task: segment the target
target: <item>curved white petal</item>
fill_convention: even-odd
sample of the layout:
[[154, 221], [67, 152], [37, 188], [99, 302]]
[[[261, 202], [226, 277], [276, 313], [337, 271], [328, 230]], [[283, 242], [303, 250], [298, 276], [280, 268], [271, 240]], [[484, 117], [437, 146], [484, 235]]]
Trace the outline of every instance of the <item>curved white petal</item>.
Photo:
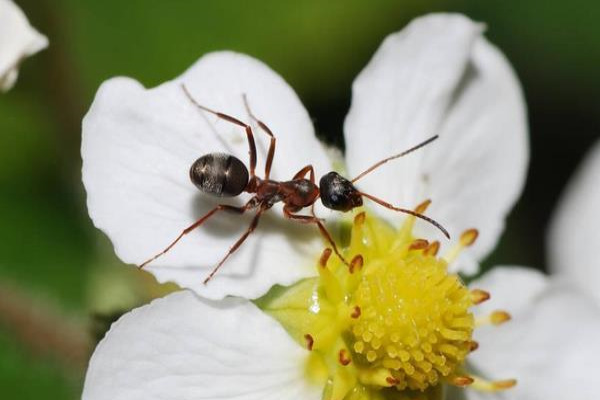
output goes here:
[[479, 314], [483, 314], [500, 309], [508, 311], [510, 313], [518, 313], [527, 308], [549, 287], [549, 278], [539, 271], [529, 268], [514, 266], [497, 266], [492, 269], [481, 277], [469, 284], [469, 287], [475, 289], [481, 289], [489, 292], [491, 296], [489, 300], [477, 306], [476, 310]]
[[[401, 32], [388, 37], [354, 83], [352, 105], [345, 124], [348, 169], [353, 177], [379, 160], [409, 148], [436, 134], [441, 135], [437, 141], [401, 159], [388, 164], [359, 181], [358, 186], [363, 190], [397, 205], [412, 208], [429, 197], [433, 202], [427, 213], [447, 228], [455, 238], [468, 228], [477, 228], [481, 232], [478, 241], [465, 256], [480, 261], [494, 246], [503, 228], [505, 218], [522, 189], [528, 157], [528, 146], [525, 107], [518, 80], [504, 56], [482, 36], [483, 27], [460, 15], [436, 14], [417, 19]], [[425, 223], [419, 223], [420, 233], [429, 237], [439, 237], [439, 232]], [[380, 206], [373, 207], [389, 218], [396, 217]]]
[[547, 245], [549, 264], [552, 271], [571, 278], [584, 290], [590, 295], [594, 296], [600, 305], [600, 260], [596, 252], [600, 245], [600, 171], [600, 142], [598, 142], [588, 154], [575, 176], [570, 182], [560, 202], [550, 227]]
[[[515, 378], [519, 381], [517, 386], [497, 397], [505, 399], [537, 399], [558, 400], [566, 398], [592, 399], [597, 397], [597, 378], [600, 373], [600, 342], [598, 338], [600, 331], [600, 309], [574, 286], [526, 269], [499, 269], [490, 280], [485, 277], [474, 285], [490, 291], [492, 295], [488, 308], [503, 308], [508, 305], [512, 320], [498, 327], [488, 326], [475, 330], [475, 338], [480, 344], [480, 348], [468, 357], [478, 374], [491, 379]], [[472, 390], [466, 390], [467, 399], [488, 398]]]
[[215, 400], [266, 400], [319, 399], [321, 389], [308, 384], [304, 372], [307, 351], [296, 344], [279, 324], [246, 300], [231, 298], [218, 302], [202, 300], [191, 292], [185, 291], [170, 295], [128, 313], [115, 323], [95, 351], [91, 359], [85, 381], [83, 400], [163, 400]]
[[20, 62], [25, 58], [32, 55], [48, 46], [48, 39], [35, 30], [29, 23], [25, 15], [19, 7], [11, 0], [0, 0], [0, 92], [6, 91], [13, 87], [18, 75], [18, 70]]
[[[188, 100], [180, 86], [183, 82], [200, 104], [250, 122], [244, 107], [242, 95], [247, 95], [254, 114], [270, 127], [278, 139], [272, 175], [274, 179], [289, 179], [308, 162], [312, 163], [318, 173], [332, 169], [323, 148], [314, 135], [310, 118], [296, 95], [283, 79], [261, 62], [248, 56], [231, 52], [219, 52], [206, 55], [181, 76], [156, 88], [146, 89], [132, 79], [118, 78], [103, 83], [83, 123], [83, 181], [87, 191], [89, 213], [95, 224], [109, 236], [119, 257], [125, 262], [139, 264], [165, 248], [185, 229], [219, 203], [242, 205], [250, 196], [243, 195], [236, 199], [214, 198], [199, 192], [189, 179], [189, 167], [201, 155], [214, 152], [229, 152], [248, 163], [248, 146], [243, 128], [201, 111]], [[314, 273], [310, 257], [316, 256], [322, 243], [316, 228], [282, 220], [280, 209], [275, 208], [266, 213], [256, 230], [207, 285], [201, 283], [246, 229], [251, 219], [225, 213], [215, 216], [204, 225], [183, 238], [171, 251], [146, 267], [161, 281], [173, 281], [184, 287], [191, 288], [208, 298], [220, 298], [226, 295], [238, 295], [251, 298], [260, 296], [276, 283], [287, 284]], [[264, 160], [269, 141], [267, 135], [254, 129], [260, 163], [257, 172], [262, 177]]]

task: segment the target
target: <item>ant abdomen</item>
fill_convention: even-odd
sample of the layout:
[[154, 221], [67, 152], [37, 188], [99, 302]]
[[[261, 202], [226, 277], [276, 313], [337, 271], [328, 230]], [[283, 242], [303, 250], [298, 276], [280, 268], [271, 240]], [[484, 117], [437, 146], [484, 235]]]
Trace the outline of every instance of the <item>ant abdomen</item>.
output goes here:
[[226, 153], [209, 153], [197, 159], [192, 165], [189, 172], [191, 180], [198, 189], [205, 193], [220, 197], [233, 197], [238, 195], [243, 192], [248, 183], [249, 175], [248, 171], [244, 163], [234, 156]]

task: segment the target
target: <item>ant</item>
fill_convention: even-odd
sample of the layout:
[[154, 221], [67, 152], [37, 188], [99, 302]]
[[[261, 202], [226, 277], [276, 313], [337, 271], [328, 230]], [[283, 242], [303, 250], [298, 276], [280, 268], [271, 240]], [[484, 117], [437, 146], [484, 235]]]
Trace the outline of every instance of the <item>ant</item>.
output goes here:
[[[227, 211], [242, 214], [249, 210], [258, 209], [247, 229], [205, 279], [204, 285], [214, 276], [231, 254], [235, 252], [255, 229], [262, 214], [278, 202], [284, 202], [283, 211], [285, 218], [306, 224], [316, 224], [322, 235], [329, 243], [337, 256], [347, 265], [349, 264], [340, 253], [334, 240], [319, 218], [314, 215], [314, 204], [320, 196], [323, 205], [329, 209], [346, 212], [362, 205], [365, 197], [391, 210], [411, 215], [426, 221], [436, 227], [449, 239], [449, 234], [438, 222], [413, 210], [396, 207], [376, 197], [358, 190], [353, 184], [385, 163], [410, 153], [436, 140], [436, 135], [405, 151], [382, 160], [373, 165], [350, 181], [333, 171], [324, 175], [317, 186], [315, 182], [315, 173], [312, 165], [307, 165], [295, 174], [291, 180], [282, 182], [269, 179], [276, 146], [276, 139], [269, 127], [255, 116], [251, 111], [245, 93], [243, 97], [244, 105], [249, 116], [270, 139], [270, 143], [265, 166], [264, 178], [259, 178], [255, 172], [257, 153], [252, 127], [236, 118], [201, 105], [193, 97], [183, 83], [181, 88], [188, 99], [198, 108], [245, 129], [249, 148], [249, 171], [241, 160], [231, 154], [221, 153], [211, 153], [203, 155], [192, 164], [189, 172], [192, 183], [202, 192], [216, 197], [234, 197], [244, 192], [255, 194], [246, 204], [240, 207], [224, 204], [219, 204], [187, 228], [165, 249], [140, 265], [140, 269], [166, 253], [184, 236], [197, 228], [212, 216], [221, 211]], [[299, 215], [295, 213], [310, 206], [312, 215]]]

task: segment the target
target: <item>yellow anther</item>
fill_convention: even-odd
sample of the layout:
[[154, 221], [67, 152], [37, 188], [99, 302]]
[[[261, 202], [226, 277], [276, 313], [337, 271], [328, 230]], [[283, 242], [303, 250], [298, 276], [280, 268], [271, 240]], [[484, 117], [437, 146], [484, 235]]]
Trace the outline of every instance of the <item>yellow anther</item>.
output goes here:
[[358, 227], [362, 226], [364, 223], [366, 216], [365, 212], [360, 212], [355, 216], [354, 221], [354, 225]]
[[427, 240], [423, 239], [416, 239], [410, 244], [409, 249], [410, 250], [421, 250], [425, 249], [429, 246], [429, 242]]
[[443, 257], [446, 261], [450, 264], [455, 261], [460, 253], [464, 248], [472, 245], [476, 240], [478, 236], [478, 231], [475, 229], [469, 229], [462, 233], [458, 243], [451, 248]]
[[439, 241], [435, 241], [431, 243], [430, 243], [428, 247], [424, 250], [424, 254], [430, 256], [436, 256], [438, 253], [440, 247], [440, 243]]
[[461, 387], [465, 387], [473, 384], [475, 379], [469, 376], [452, 376], [454, 377], [449, 377], [447, 381], [451, 384], [455, 386]]
[[501, 310], [497, 310], [485, 316], [477, 318], [475, 322], [476, 328], [484, 325], [499, 325], [504, 323], [510, 320], [511, 316], [508, 312]]
[[474, 229], [469, 229], [461, 234], [460, 241], [461, 245], [466, 246], [464, 247], [470, 246], [475, 242], [479, 235], [478, 230]]
[[306, 346], [309, 351], [312, 351], [314, 343], [314, 339], [311, 334], [306, 334], [305, 333], [304, 338], [306, 342]]
[[471, 299], [474, 304], [480, 304], [490, 299], [490, 293], [479, 289], [474, 289], [472, 290], [471, 291]]
[[432, 200], [428, 199], [418, 205], [414, 210], [417, 213], [421, 214], [425, 213], [425, 212], [431, 203], [431, 201]]
[[351, 359], [349, 358], [347, 353], [345, 349], [341, 349], [338, 354], [338, 360], [341, 365], [346, 366], [351, 363]]
[[332, 253], [332, 249], [328, 248], [326, 248], [322, 253], [322, 254], [319, 260], [319, 264], [321, 268], [326, 268], [327, 266], [328, 261]]
[[472, 376], [473, 380], [472, 388], [480, 391], [487, 392], [495, 392], [509, 389], [517, 385], [517, 380], [513, 379], [502, 380], [494, 381], [489, 381], [477, 376]]
[[364, 264], [364, 260], [362, 255], [358, 254], [360, 255], [357, 255], [352, 259], [349, 267], [349, 271], [352, 275], [355, 271], [361, 270]]
[[359, 370], [359, 375], [358, 377], [361, 382], [366, 385], [384, 387], [391, 386], [387, 380], [391, 375], [388, 369], [382, 368], [376, 368], [374, 369], [363, 369]]
[[504, 311], [493, 311], [490, 316], [491, 322], [495, 325], [499, 325], [510, 320], [512, 318], [510, 314], [508, 312]]
[[469, 345], [469, 351], [472, 352], [478, 349], [479, 347], [479, 343], [477, 341], [473, 341], [473, 340], [468, 343]]

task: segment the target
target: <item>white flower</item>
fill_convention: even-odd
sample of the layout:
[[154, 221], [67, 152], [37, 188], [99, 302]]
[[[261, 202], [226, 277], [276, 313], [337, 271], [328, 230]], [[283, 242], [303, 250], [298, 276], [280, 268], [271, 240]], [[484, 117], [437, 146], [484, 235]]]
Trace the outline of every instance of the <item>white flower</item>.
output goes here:
[[[437, 219], [456, 237], [466, 228], [477, 227], [481, 233], [479, 242], [464, 252], [459, 267], [470, 268], [493, 248], [502, 230], [504, 219], [522, 188], [528, 155], [524, 104], [516, 76], [501, 53], [482, 37], [483, 27], [459, 15], [438, 14], [419, 18], [401, 32], [388, 37], [353, 85], [352, 107], [345, 123], [346, 166], [351, 176], [377, 161], [407, 148], [437, 133], [441, 139], [397, 163], [390, 163], [360, 182], [360, 189], [410, 209], [429, 197], [434, 201], [427, 214]], [[333, 169], [324, 149], [315, 138], [309, 116], [287, 84], [264, 64], [240, 53], [223, 52], [206, 55], [180, 77], [148, 91], [132, 79], [118, 78], [104, 83], [83, 123], [83, 179], [88, 195], [88, 209], [95, 224], [109, 235], [121, 260], [138, 264], [162, 249], [215, 203], [197, 192], [187, 178], [189, 166], [201, 154], [225, 150], [244, 160], [248, 151], [242, 129], [198, 111], [185, 97], [180, 87], [183, 82], [200, 104], [248, 121], [241, 95], [247, 94], [253, 112], [273, 130], [278, 140], [272, 176], [279, 180], [289, 179], [304, 165], [313, 163], [318, 176]], [[214, 302], [187, 291], [165, 297], [128, 314], [113, 326], [92, 357], [84, 390], [83, 399], [318, 399], [324, 387], [309, 383], [304, 370], [308, 352], [291, 339], [281, 325], [247, 300], [233, 297]], [[322, 244], [313, 226], [297, 226], [280, 218], [280, 209], [271, 210], [248, 242], [235, 253], [207, 286], [201, 282], [245, 228], [240, 217], [221, 215], [192, 234], [147, 268], [161, 281], [171, 280], [208, 298], [220, 299], [228, 295], [256, 298], [276, 284], [286, 285], [315, 274], [314, 264]], [[418, 222], [419, 237], [437, 238], [438, 232]], [[256, 130], [260, 160], [264, 162], [266, 137]], [[317, 214], [331, 220], [338, 216], [319, 208]], [[380, 213], [395, 224], [396, 214]]]
[[[505, 374], [518, 377], [520, 383], [515, 389], [502, 394], [501, 399], [535, 400], [539, 399], [556, 400], [567, 398], [594, 399], [598, 397], [598, 376], [600, 372], [600, 299], [598, 287], [600, 276], [600, 262], [594, 251], [600, 244], [600, 236], [597, 227], [600, 222], [600, 188], [600, 142], [592, 150], [568, 188], [553, 219], [548, 236], [548, 255], [552, 275], [548, 276], [530, 269], [510, 267], [496, 269], [473, 284], [495, 294], [482, 308], [482, 313], [499, 307], [511, 310], [512, 322], [495, 330], [481, 330], [474, 336], [483, 346], [468, 359], [484, 374]], [[487, 398], [475, 392], [469, 392], [469, 400]]]
[[0, 91], [5, 92], [13, 87], [18, 76], [18, 68], [23, 59], [34, 54], [48, 46], [48, 40], [31, 26], [21, 9], [11, 0], [0, 0]]
[[[412, 208], [427, 198], [434, 200], [428, 214], [439, 221], [455, 236], [468, 227], [477, 227], [482, 234], [461, 265], [469, 272], [474, 272], [474, 261], [482, 259], [493, 248], [503, 228], [505, 217], [521, 190], [528, 157], [525, 112], [521, 92], [514, 73], [501, 53], [481, 36], [483, 27], [457, 15], [434, 15], [416, 20], [401, 32], [388, 37], [353, 85], [352, 106], [345, 123], [346, 165], [351, 177], [375, 162], [410, 147], [437, 133], [441, 138], [424, 149], [379, 169], [359, 182], [360, 189], [398, 205]], [[189, 181], [189, 167], [199, 156], [211, 152], [229, 152], [246, 161], [248, 149], [243, 129], [198, 110], [185, 96], [180, 86], [183, 82], [200, 104], [249, 121], [241, 96], [245, 93], [256, 116], [267, 123], [278, 139], [272, 173], [273, 179], [286, 180], [307, 164], [313, 164], [318, 178], [333, 169], [321, 143], [315, 138], [311, 120], [292, 89], [281, 78], [261, 62], [239, 53], [219, 52], [204, 56], [180, 77], [149, 90], [130, 78], [116, 78], [103, 83], [83, 123], [83, 179], [88, 195], [88, 209], [94, 224], [108, 234], [120, 259], [138, 265], [166, 247], [184, 228], [190, 225], [220, 201], [200, 193]], [[312, 263], [322, 244], [314, 226], [305, 226], [284, 220], [278, 207], [265, 214], [258, 228], [206, 286], [202, 281], [246, 228], [249, 221], [234, 215], [220, 214], [181, 240], [172, 250], [146, 267], [160, 282], [173, 281], [208, 298], [218, 299], [231, 294], [255, 299], [275, 284], [289, 284], [314, 274]], [[254, 130], [259, 150], [258, 173], [262, 173], [268, 139], [262, 132]], [[435, 238], [441, 235], [427, 224], [418, 223], [423, 237]], [[341, 213], [318, 210], [317, 214], [331, 221]], [[377, 206], [375, 210], [392, 219], [403, 215], [390, 215]]]

